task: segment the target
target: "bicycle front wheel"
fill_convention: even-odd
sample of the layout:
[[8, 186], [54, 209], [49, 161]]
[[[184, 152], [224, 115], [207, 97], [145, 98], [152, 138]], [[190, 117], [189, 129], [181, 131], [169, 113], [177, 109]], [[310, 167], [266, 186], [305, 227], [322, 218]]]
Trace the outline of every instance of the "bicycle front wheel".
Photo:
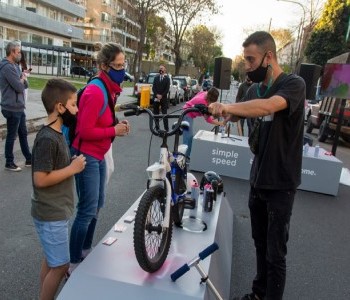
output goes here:
[[160, 269], [162, 266], [168, 254], [172, 236], [172, 229], [173, 227], [171, 213], [170, 216], [170, 223], [168, 229], [162, 226], [165, 213], [166, 199], [165, 189], [160, 186], [154, 186], [147, 190], [141, 199], [136, 213], [135, 220], [133, 238], [135, 255], [141, 268], [147, 272], [152, 273]]

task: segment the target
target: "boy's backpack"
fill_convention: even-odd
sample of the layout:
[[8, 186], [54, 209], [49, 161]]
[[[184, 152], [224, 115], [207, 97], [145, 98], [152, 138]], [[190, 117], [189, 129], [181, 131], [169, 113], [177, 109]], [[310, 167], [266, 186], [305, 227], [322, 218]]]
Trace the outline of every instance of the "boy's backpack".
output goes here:
[[[99, 114], [100, 117], [105, 111], [107, 107], [109, 101], [107, 100], [109, 99], [107, 91], [107, 87], [103, 80], [99, 77], [93, 77], [85, 86], [78, 90], [77, 95], [77, 105], [79, 109], [79, 105], [80, 99], [83, 94], [83, 93], [88, 85], [93, 84], [97, 86], [103, 91], [104, 97], [104, 104]], [[77, 136], [76, 131], [77, 119], [75, 122], [68, 127], [64, 125], [62, 125], [62, 132], [67, 142], [68, 146], [71, 146], [76, 136]]]

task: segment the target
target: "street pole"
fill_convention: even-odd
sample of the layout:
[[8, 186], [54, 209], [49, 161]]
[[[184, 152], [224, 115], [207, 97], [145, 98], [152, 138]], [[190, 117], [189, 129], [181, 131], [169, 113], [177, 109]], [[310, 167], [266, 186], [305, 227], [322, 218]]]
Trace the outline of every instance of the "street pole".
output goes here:
[[301, 27], [300, 34], [298, 34], [298, 40], [297, 57], [295, 69], [297, 69], [297, 65], [300, 63], [302, 47], [301, 46], [304, 34], [304, 30], [306, 15], [306, 11], [304, 5], [299, 2], [290, 0], [276, 0], [279, 1], [293, 3], [298, 5], [302, 8], [303, 12], [303, 17], [301, 23]]

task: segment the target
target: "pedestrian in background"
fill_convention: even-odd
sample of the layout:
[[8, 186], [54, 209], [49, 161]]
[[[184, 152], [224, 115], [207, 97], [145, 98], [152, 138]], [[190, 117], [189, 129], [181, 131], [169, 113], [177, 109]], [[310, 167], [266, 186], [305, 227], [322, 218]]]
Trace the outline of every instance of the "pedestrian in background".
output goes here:
[[82, 154], [86, 157], [87, 165], [84, 171], [75, 176], [78, 199], [76, 215], [72, 226], [70, 240], [70, 257], [71, 261], [68, 276], [90, 252], [92, 249], [92, 244], [99, 211], [103, 207], [105, 198], [106, 176], [106, 163], [104, 156], [110, 148], [115, 137], [120, 137], [128, 134], [130, 128], [129, 123], [125, 120], [121, 122], [117, 123], [114, 111], [116, 100], [122, 90], [120, 86], [123, 81], [125, 73], [124, 66], [124, 61], [125, 57], [121, 48], [118, 44], [110, 42], [103, 45], [101, 49], [97, 54], [97, 62], [99, 70], [97, 75], [103, 82], [103, 88], [99, 85], [91, 83], [87, 85], [80, 99], [75, 136], [72, 146], [72, 153], [77, 155]]
[[[32, 69], [30, 67], [28, 70], [28, 68], [25, 57], [25, 54], [22, 49], [21, 52], [21, 58], [19, 62], [20, 72], [21, 70], [22, 76], [28, 83], [29, 86], [28, 78], [30, 74]], [[28, 95], [28, 89], [27, 87], [24, 91], [24, 94], [25, 104], [27, 103]]]
[[25, 166], [30, 167], [31, 165], [31, 153], [28, 145], [27, 136], [27, 131], [25, 109], [25, 101], [24, 92], [28, 85], [26, 78], [22, 74], [18, 64], [21, 59], [21, 46], [19, 42], [15, 41], [11, 41], [5, 46], [6, 56], [0, 63], [0, 79], [1, 101], [1, 111], [7, 122], [7, 132], [5, 146], [5, 156], [6, 160], [5, 169], [12, 171], [21, 171], [21, 168], [15, 164], [13, 150], [15, 141], [18, 133], [21, 150], [25, 158]]
[[61, 79], [51, 79], [47, 83], [42, 93], [42, 101], [48, 115], [47, 124], [37, 133], [33, 147], [32, 181], [33, 187], [31, 214], [37, 231], [44, 254], [40, 272], [40, 300], [50, 300], [54, 298], [60, 283], [68, 269], [70, 260], [69, 255], [68, 223], [74, 209], [74, 186], [73, 175], [82, 171], [86, 164], [84, 155], [71, 158], [68, 146], [61, 131], [62, 124], [69, 125], [70, 118], [77, 113], [77, 103], [76, 88], [68, 82]]
[[[248, 90], [252, 84], [252, 82], [248, 76], [246, 75], [245, 81], [242, 83], [240, 85], [237, 92], [236, 99], [236, 103], [243, 102], [244, 100], [244, 98]], [[245, 118], [243, 118], [240, 120], [240, 124], [238, 122], [237, 125], [238, 126], [240, 125], [240, 129], [241, 133], [240, 135], [244, 136], [244, 128]], [[248, 123], [248, 128], [248, 129], [250, 133], [250, 128], [249, 124]], [[248, 122], [248, 120], [247, 119], [247, 124]]]
[[286, 265], [287, 243], [289, 236], [289, 226], [296, 189], [301, 184], [301, 173], [304, 121], [305, 82], [301, 77], [293, 74], [288, 75], [284, 73], [277, 60], [275, 40], [269, 33], [260, 30], [250, 35], [243, 43], [246, 74], [255, 84], [248, 91], [245, 102], [230, 104], [212, 103], [208, 109], [216, 116], [249, 117], [258, 118], [254, 134], [256, 143], [250, 142], [251, 149], [254, 149], [255, 155], [251, 169], [249, 204], [252, 234], [256, 251], [257, 272], [252, 285], [252, 293], [245, 295], [241, 300], [281, 300], [283, 296], [286, 278]]
[[[203, 115], [200, 113], [193, 112], [186, 114], [183, 120], [189, 122], [189, 128], [183, 131], [183, 144], [188, 146], [186, 154], [189, 158], [190, 157], [194, 133], [193, 132], [193, 120], [199, 116], [203, 116], [207, 122], [219, 126], [223, 126], [225, 122], [216, 120], [211, 116], [207, 115]], [[204, 91], [200, 92], [190, 100], [186, 102], [182, 109], [186, 109], [192, 107], [197, 104], [201, 104], [207, 106], [211, 103], [218, 101], [219, 92], [216, 88], [212, 87], [209, 91]]]
[[[168, 100], [168, 95], [170, 87], [170, 79], [167, 75], [166, 72], [166, 68], [164, 65], [160, 65], [159, 68], [159, 75], [156, 76], [153, 83], [152, 88], [154, 99], [153, 106], [153, 110], [154, 114], [158, 115], [161, 109], [162, 114], [165, 115], [167, 114], [168, 106], [169, 105]], [[167, 132], [169, 129], [168, 120], [169, 119], [165, 118], [163, 120], [164, 128]], [[156, 125], [159, 126], [159, 122], [160, 121], [156, 120]]]

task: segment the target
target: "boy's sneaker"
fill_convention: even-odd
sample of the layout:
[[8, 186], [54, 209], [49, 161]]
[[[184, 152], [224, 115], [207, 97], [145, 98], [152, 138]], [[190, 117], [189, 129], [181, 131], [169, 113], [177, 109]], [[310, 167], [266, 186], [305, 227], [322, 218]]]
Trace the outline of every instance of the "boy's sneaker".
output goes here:
[[25, 167], [31, 167], [32, 165], [31, 160], [26, 160], [25, 165]]
[[17, 172], [23, 170], [14, 163], [8, 163], [5, 165], [5, 169], [11, 171]]

